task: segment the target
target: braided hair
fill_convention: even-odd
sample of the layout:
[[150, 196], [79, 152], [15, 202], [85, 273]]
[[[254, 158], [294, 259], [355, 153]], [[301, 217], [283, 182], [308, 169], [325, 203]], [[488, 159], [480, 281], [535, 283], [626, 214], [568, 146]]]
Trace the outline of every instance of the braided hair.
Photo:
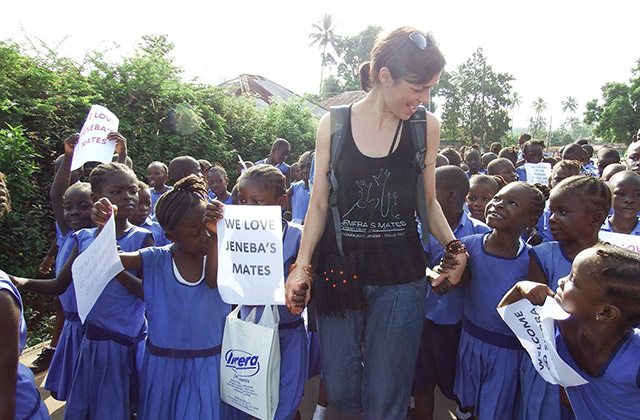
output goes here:
[[108, 163], [104, 163], [100, 164], [91, 171], [90, 176], [90, 180], [91, 188], [93, 193], [97, 193], [106, 176], [112, 173], [119, 172], [125, 173], [131, 175], [135, 180], [137, 185], [138, 180], [132, 169], [126, 165], [121, 163], [113, 162]]
[[600, 274], [601, 279], [599, 282], [603, 288], [605, 296], [615, 305], [619, 308], [626, 324], [632, 328], [640, 324], [640, 274], [638, 270], [640, 266], [640, 254], [619, 246], [606, 243], [595, 246], [596, 263], [600, 266], [593, 271]]
[[240, 185], [243, 181], [248, 180], [260, 183], [266, 189], [273, 191], [275, 197], [283, 197], [286, 193], [286, 178], [279, 169], [274, 166], [266, 164], [259, 164], [247, 169], [239, 178], [237, 184]]
[[593, 211], [602, 211], [603, 214], [600, 223], [602, 224], [610, 211], [612, 200], [612, 194], [610, 189], [604, 181], [599, 178], [586, 175], [575, 175], [567, 178], [563, 180], [554, 187], [554, 192], [563, 193], [576, 193], [586, 205]]
[[215, 172], [219, 172], [221, 175], [223, 179], [229, 178], [228, 177], [227, 173], [224, 167], [218, 162], [214, 162], [212, 166], [207, 169], [207, 175], [210, 173]]
[[192, 174], [182, 179], [175, 184], [172, 190], [162, 195], [156, 203], [155, 212], [158, 222], [164, 231], [172, 231], [188, 211], [198, 205], [202, 202], [206, 203], [207, 191], [207, 186], [205, 182], [201, 177]]

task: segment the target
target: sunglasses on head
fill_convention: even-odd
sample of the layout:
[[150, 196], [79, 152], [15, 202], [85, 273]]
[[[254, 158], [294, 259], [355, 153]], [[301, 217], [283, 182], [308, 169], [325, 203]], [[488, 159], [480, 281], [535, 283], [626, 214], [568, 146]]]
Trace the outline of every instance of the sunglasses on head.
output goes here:
[[412, 41], [416, 47], [422, 51], [426, 50], [430, 46], [439, 46], [432, 32], [429, 32], [425, 34], [421, 32], [413, 32], [392, 50], [392, 52], [387, 56], [390, 57], [400, 50], [408, 40]]

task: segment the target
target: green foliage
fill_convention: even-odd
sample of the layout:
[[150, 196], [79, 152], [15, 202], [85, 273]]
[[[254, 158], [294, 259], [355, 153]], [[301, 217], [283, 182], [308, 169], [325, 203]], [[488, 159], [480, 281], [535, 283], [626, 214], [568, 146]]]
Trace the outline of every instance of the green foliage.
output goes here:
[[338, 79], [340, 83], [342, 91], [355, 90], [360, 89], [359, 74], [359, 69], [361, 64], [369, 60], [370, 52], [373, 48], [376, 36], [382, 31], [382, 27], [370, 25], [364, 30], [353, 36], [337, 36], [334, 45], [339, 58], [338, 67]]
[[487, 147], [492, 141], [498, 141], [503, 138], [509, 129], [509, 110], [511, 106], [511, 82], [513, 78], [509, 73], [495, 73], [487, 62], [480, 47], [465, 63], [458, 66], [456, 70], [450, 73], [446, 72], [441, 76], [439, 89], [437, 93], [445, 99], [442, 116], [442, 140], [462, 140], [468, 143], [484, 142]]
[[268, 109], [262, 124], [262, 133], [266, 138], [269, 147], [263, 151], [263, 157], [267, 156], [270, 150], [272, 142], [277, 138], [284, 138], [288, 140], [291, 145], [290, 161], [297, 158], [306, 151], [314, 150], [315, 146], [315, 133], [318, 121], [308, 109], [302, 108], [301, 101], [291, 101], [284, 103], [272, 104]]
[[596, 98], [586, 104], [585, 123], [595, 125], [594, 134], [610, 142], [629, 143], [635, 136], [637, 130], [640, 126], [640, 59], [638, 59], [635, 67], [632, 71], [632, 77], [629, 85], [617, 82], [610, 82], [602, 86], [602, 103]]

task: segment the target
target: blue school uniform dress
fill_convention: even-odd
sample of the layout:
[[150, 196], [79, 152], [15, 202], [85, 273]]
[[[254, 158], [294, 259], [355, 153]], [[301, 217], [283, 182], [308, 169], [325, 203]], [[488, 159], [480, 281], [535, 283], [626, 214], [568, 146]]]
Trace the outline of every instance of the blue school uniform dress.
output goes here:
[[168, 420], [193, 419], [210, 420], [234, 418], [231, 407], [220, 400], [219, 381], [220, 353], [225, 321], [231, 307], [223, 302], [217, 289], [210, 288], [204, 281], [204, 266], [202, 277], [198, 283], [188, 283], [182, 278], [172, 258], [172, 246], [159, 247], [149, 247], [141, 250], [143, 284], [148, 324], [148, 336], [140, 380], [140, 399], [138, 413], [138, 419]]
[[[84, 336], [84, 328], [78, 315], [77, 305], [74, 286], [72, 282], [65, 292], [59, 296], [60, 301], [64, 311], [65, 319], [56, 349], [49, 368], [44, 388], [50, 391], [56, 400], [65, 401], [68, 397], [75, 368], [75, 364], [81, 342]], [[77, 243], [73, 230], [69, 230], [58, 242], [59, 247], [56, 258], [56, 276], [59, 274]]]
[[[308, 358], [307, 333], [301, 315], [294, 315], [283, 305], [279, 305], [278, 310], [280, 318], [278, 329], [281, 357], [279, 395], [279, 403], [273, 420], [289, 420], [294, 418], [298, 409], [304, 390], [304, 384], [307, 379], [308, 371]], [[297, 224], [287, 222], [283, 220], [283, 254], [285, 279], [288, 274], [290, 266], [294, 263], [299, 249], [302, 232], [302, 227]], [[241, 318], [245, 319], [253, 308], [242, 306], [241, 311]], [[255, 320], [259, 320], [265, 307], [258, 307]]]
[[[529, 356], [525, 355], [522, 359], [519, 371], [521, 389], [517, 405], [517, 419], [532, 420], [540, 419], [541, 420], [559, 418], [566, 420], [574, 417], [560, 402], [560, 391], [558, 386], [546, 382], [538, 373]], [[530, 254], [536, 261], [546, 277], [548, 286], [555, 292], [558, 286], [558, 280], [570, 274], [572, 261], [566, 254], [561, 243], [554, 241], [550, 241], [531, 248]]]
[[593, 376], [581, 370], [570, 354], [556, 322], [556, 342], [558, 352], [562, 359], [581, 375], [589, 383], [575, 387], [566, 387], [565, 389], [577, 419], [582, 420], [598, 420], [605, 419], [628, 420], [639, 419], [640, 413], [640, 331], [636, 328], [628, 332], [597, 375]]
[[[106, 286], [85, 320], [85, 336], [81, 344], [76, 364], [76, 368], [67, 402], [64, 418], [68, 420], [98, 419], [107, 418], [111, 420], [129, 420], [136, 408], [138, 397], [138, 378], [142, 363], [146, 333], [146, 322], [144, 316], [144, 302], [130, 293], [126, 289], [117, 279], [113, 278]], [[151, 234], [148, 230], [135, 226], [116, 240], [123, 252], [133, 252], [141, 249], [144, 242]], [[93, 242], [96, 228], [75, 231], [80, 254]]]
[[[602, 231], [610, 232], [614, 232], [611, 227], [609, 217], [604, 221], [604, 222], [601, 228], [599, 229]], [[632, 235], [640, 236], [640, 220], [639, 218], [633, 230], [629, 233], [627, 234]]]
[[[282, 173], [286, 175], [290, 168], [290, 165], [289, 165], [284, 162], [283, 162], [276, 166]], [[256, 165], [261, 164], [266, 164], [266, 160], [268, 160], [266, 158], [255, 162]]]
[[551, 233], [549, 224], [549, 220], [551, 213], [549, 200], [546, 200], [545, 208], [541, 217], [542, 222], [542, 226], [540, 226], [540, 221], [537, 227], [538, 227], [538, 233], [542, 238], [544, 242], [548, 242], [555, 241]]
[[309, 189], [305, 187], [305, 182], [302, 180], [291, 184], [292, 192], [291, 200], [292, 204], [292, 222], [300, 224], [302, 223], [306, 216], [310, 200], [310, 195], [311, 193]]
[[173, 189], [174, 188], [170, 186], [166, 186], [166, 191], [163, 193], [156, 193], [154, 188], [150, 188], [151, 204], [152, 202], [150, 215], [152, 216], [155, 215], [155, 206], [159, 198], [164, 194], [169, 191]]
[[524, 166], [521, 166], [516, 168], [516, 174], [518, 178], [519, 181], [527, 182], [527, 179], [526, 170]]
[[[446, 397], [450, 399], [455, 399], [453, 387], [455, 377], [457, 352], [460, 334], [460, 324], [463, 316], [465, 293], [465, 286], [461, 286], [444, 295], [439, 295], [430, 288], [427, 289], [425, 323], [419, 349], [414, 385], [420, 388], [430, 388], [437, 385]], [[462, 238], [470, 235], [489, 232], [490, 228], [484, 223], [470, 217], [463, 211], [459, 221], [453, 232], [456, 238]], [[444, 252], [444, 248], [431, 233], [428, 244], [424, 245], [428, 267], [432, 268], [439, 264]]]
[[139, 227], [149, 230], [151, 232], [154, 239], [154, 243], [156, 247], [161, 247], [173, 243], [167, 239], [162, 228], [157, 221], [154, 214], [154, 216], [148, 216], [145, 220]]
[[[22, 363], [18, 362], [17, 372], [16, 403], [15, 420], [41, 420], [50, 419], [46, 406], [42, 401], [35, 384], [34, 376], [31, 370]], [[26, 325], [23, 314], [23, 303], [20, 294], [7, 275], [4, 271], [0, 270], [0, 289], [8, 292], [14, 298], [18, 305], [20, 312], [19, 337], [19, 354], [24, 348], [27, 334]]]
[[483, 247], [488, 233], [468, 236], [462, 239], [470, 256], [467, 263], [470, 269], [471, 277], [466, 287], [465, 301], [455, 380], [455, 393], [463, 406], [475, 406], [474, 413], [481, 419], [513, 419], [518, 386], [518, 367], [524, 352], [518, 340], [496, 311], [496, 307], [503, 297], [517, 282], [526, 278], [528, 270], [530, 246], [521, 241], [519, 252], [515, 258], [504, 258], [487, 253]]

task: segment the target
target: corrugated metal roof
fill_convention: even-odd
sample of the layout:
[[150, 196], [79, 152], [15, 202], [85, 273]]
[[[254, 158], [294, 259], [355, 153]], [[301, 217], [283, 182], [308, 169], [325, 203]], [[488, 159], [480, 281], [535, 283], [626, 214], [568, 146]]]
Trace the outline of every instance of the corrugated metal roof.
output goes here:
[[[300, 99], [300, 96], [280, 85], [264, 77], [256, 75], [243, 74], [236, 78], [222, 83], [218, 86], [227, 90], [231, 93], [237, 96], [246, 95], [253, 97], [256, 104], [261, 107], [267, 107], [273, 102], [286, 102], [292, 99]], [[321, 118], [327, 111], [321, 107], [309, 101], [305, 100], [303, 106], [311, 110], [312, 114]]]
[[356, 102], [365, 97], [368, 94], [362, 90], [357, 90], [355, 91], [347, 91], [339, 94], [333, 97], [327, 99], [319, 103], [320, 106], [328, 110], [331, 106], [335, 106], [351, 104]]

